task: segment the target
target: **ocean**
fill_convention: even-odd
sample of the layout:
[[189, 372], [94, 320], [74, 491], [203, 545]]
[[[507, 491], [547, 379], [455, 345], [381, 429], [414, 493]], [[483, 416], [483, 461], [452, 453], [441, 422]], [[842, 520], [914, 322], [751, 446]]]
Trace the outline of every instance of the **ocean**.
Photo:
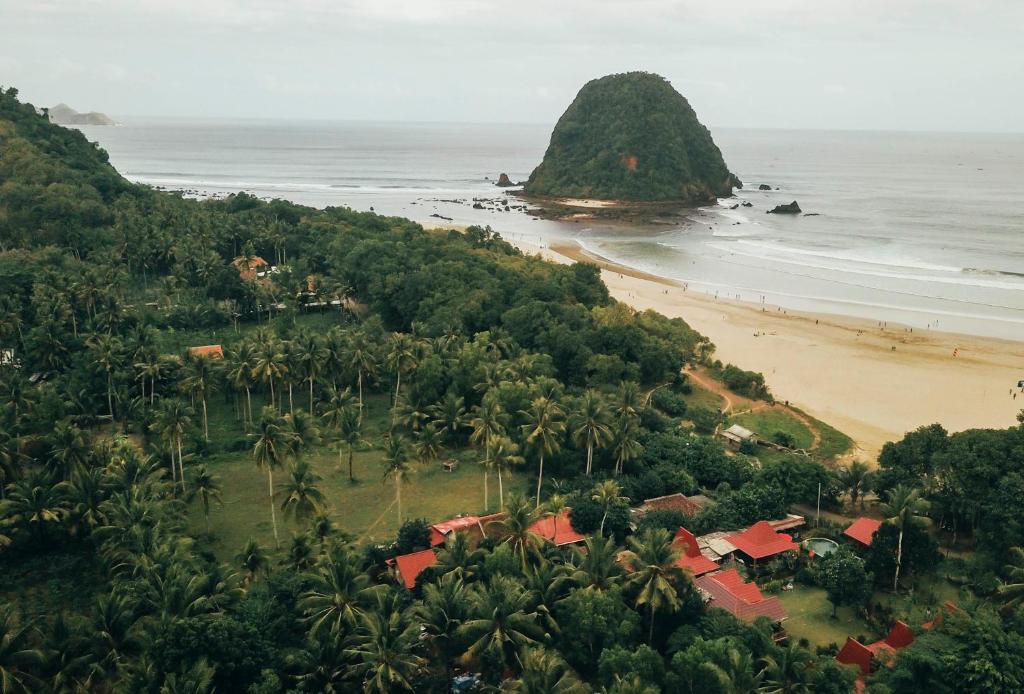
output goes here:
[[[834, 313], [911, 327], [1024, 340], [1024, 135], [711, 129], [728, 165], [745, 183], [744, 189], [714, 206], [695, 209], [680, 222], [635, 226], [540, 220], [518, 210], [498, 211], [492, 202], [474, 210], [473, 199], [502, 200], [507, 194], [492, 184], [502, 172], [523, 181], [543, 156], [551, 127], [529, 125], [126, 119], [121, 126], [80, 128], [109, 152], [112, 163], [130, 180], [198, 195], [222, 195], [242, 190], [264, 197], [280, 197], [319, 207], [337, 205], [408, 217], [424, 222], [490, 225], [505, 237], [541, 245], [573, 239], [595, 254], [634, 268], [688, 283], [690, 290], [762, 304], [768, 309]], [[796, 199], [805, 215], [770, 215], [768, 208]]]

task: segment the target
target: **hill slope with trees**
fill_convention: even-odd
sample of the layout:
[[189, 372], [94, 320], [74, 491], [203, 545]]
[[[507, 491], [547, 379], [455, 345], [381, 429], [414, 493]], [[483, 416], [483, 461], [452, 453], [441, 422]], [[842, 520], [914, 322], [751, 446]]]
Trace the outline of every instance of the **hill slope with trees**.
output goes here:
[[689, 205], [711, 203], [719, 196], [729, 196], [740, 183], [729, 171], [707, 128], [702, 125], [687, 100], [662, 77], [650, 73], [633, 72], [606, 76], [587, 83], [558, 121], [541, 164], [534, 170], [524, 188], [527, 194], [552, 197], [571, 197], [631, 201], [669, 201]]

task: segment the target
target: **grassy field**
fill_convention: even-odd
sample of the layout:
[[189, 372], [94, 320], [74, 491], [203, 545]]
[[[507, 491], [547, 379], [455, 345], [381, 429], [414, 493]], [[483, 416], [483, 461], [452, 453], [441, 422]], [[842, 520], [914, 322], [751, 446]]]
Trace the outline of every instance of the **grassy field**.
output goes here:
[[773, 440], [773, 435], [778, 432], [783, 432], [793, 437], [796, 448], [809, 448], [813, 443], [813, 435], [806, 425], [784, 409], [780, 408], [766, 408], [753, 412], [749, 412], [730, 417], [730, 423], [737, 423], [753, 431], [763, 438], [769, 440]]
[[814, 422], [821, 438], [820, 444], [814, 452], [815, 456], [824, 461], [829, 461], [842, 454], [850, 450], [853, 446], [853, 441], [850, 437], [827, 424], [815, 418], [811, 418]]
[[[363, 434], [368, 444], [356, 450], [354, 464], [356, 482], [350, 483], [347, 476], [347, 456], [342, 460], [328, 430], [323, 430], [324, 442], [307, 453], [305, 457], [323, 479], [318, 485], [325, 497], [327, 507], [338, 528], [360, 539], [389, 540], [394, 538], [399, 526], [393, 482], [384, 483], [380, 434], [387, 429], [388, 395], [375, 395], [367, 398]], [[218, 441], [238, 441], [240, 450], [215, 453], [202, 460], [219, 479], [223, 489], [223, 505], [211, 507], [210, 526], [215, 538], [210, 548], [221, 558], [230, 559], [251, 536], [268, 548], [274, 547], [269, 505], [267, 474], [255, 468], [241, 423], [235, 420], [233, 406], [219, 402], [210, 411], [211, 438]], [[419, 518], [438, 521], [463, 513], [483, 512], [483, 473], [471, 451], [453, 452], [463, 462], [454, 473], [443, 472], [440, 461], [418, 467], [402, 488], [402, 511], [404, 519]], [[283, 519], [278, 504], [277, 511], [279, 530], [283, 545], [298, 528], [294, 523]], [[198, 533], [206, 531], [202, 508], [196, 503], [190, 513], [192, 530]], [[511, 481], [505, 480], [505, 491], [525, 489], [526, 480], [522, 473], [516, 473]], [[495, 477], [490, 475], [490, 508], [497, 511], [498, 493]], [[287, 469], [274, 470], [275, 487], [286, 479]], [[306, 403], [301, 393], [295, 392], [296, 406]], [[260, 404], [254, 398], [254, 409]]]
[[692, 388], [692, 392], [688, 395], [684, 396], [687, 404], [688, 408], [702, 407], [714, 411], [720, 411], [724, 404], [722, 397], [704, 388], [691, 379], [689, 383]]
[[831, 618], [832, 606], [827, 599], [825, 591], [820, 588], [797, 585], [793, 590], [780, 593], [779, 597], [789, 617], [782, 624], [792, 639], [798, 640], [804, 638], [808, 640], [812, 646], [825, 646], [833, 642], [841, 646], [848, 636], [864, 635], [870, 637], [871, 631], [866, 623], [856, 616], [852, 608], [840, 606], [836, 619]]

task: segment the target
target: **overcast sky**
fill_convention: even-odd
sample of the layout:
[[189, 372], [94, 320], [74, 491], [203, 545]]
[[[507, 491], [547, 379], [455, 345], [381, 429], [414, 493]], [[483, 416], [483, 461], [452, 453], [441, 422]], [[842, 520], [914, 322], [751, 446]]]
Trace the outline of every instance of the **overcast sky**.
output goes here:
[[0, 0], [0, 84], [17, 86], [25, 99], [42, 106], [64, 101], [78, 110], [99, 110], [121, 118], [142, 115], [553, 123], [587, 79], [639, 68], [665, 75], [691, 102], [704, 122], [712, 126], [982, 131], [1024, 131], [1024, 0], [110, 0]]

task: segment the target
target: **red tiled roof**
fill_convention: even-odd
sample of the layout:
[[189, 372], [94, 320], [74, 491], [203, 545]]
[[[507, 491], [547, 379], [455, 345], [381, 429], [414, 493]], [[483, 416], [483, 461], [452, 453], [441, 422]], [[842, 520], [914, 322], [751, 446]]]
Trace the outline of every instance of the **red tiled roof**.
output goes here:
[[416, 579], [423, 570], [437, 563], [437, 558], [435, 552], [431, 549], [425, 550], [395, 557], [395, 561], [398, 573], [406, 588], [411, 589], [415, 586]]
[[546, 539], [553, 542], [557, 546], [581, 542], [585, 540], [585, 536], [579, 533], [572, 528], [570, 520], [570, 509], [565, 509], [557, 517], [547, 516], [537, 521], [529, 527], [529, 531]]
[[677, 511], [688, 517], [696, 516], [701, 510], [700, 506], [686, 496], [680, 493], [673, 494], [649, 499], [645, 500], [641, 508], [646, 512], [667, 510], [668, 511]]
[[760, 616], [766, 616], [777, 622], [784, 620], [787, 616], [781, 603], [776, 596], [764, 597], [755, 583], [746, 583], [734, 568], [698, 577], [694, 584], [710, 597], [709, 606], [725, 609], [737, 617], [746, 621], [751, 621]]
[[677, 531], [673, 543], [676, 548], [682, 551], [682, 555], [676, 563], [679, 567], [689, 571], [696, 577], [719, 568], [716, 563], [702, 554], [695, 536], [685, 528], [681, 527]]
[[243, 280], [251, 280], [256, 278], [258, 269], [268, 265], [266, 260], [258, 256], [252, 256], [247, 259], [242, 255], [232, 261], [232, 265], [238, 270], [240, 275]]
[[873, 536], [878, 530], [881, 525], [881, 521], [865, 517], [860, 517], [844, 530], [843, 534], [852, 539], [865, 546], [870, 546], [873, 540]]
[[224, 357], [222, 346], [218, 344], [219, 345], [212, 345], [189, 347], [188, 352], [193, 356], [203, 357], [222, 358]]
[[897, 620], [883, 641], [889, 646], [894, 649], [901, 649], [911, 644], [914, 639], [914, 633], [904, 621]]
[[755, 560], [775, 555], [787, 551], [795, 551], [798, 547], [787, 534], [776, 532], [768, 521], [759, 521], [749, 528], [726, 538], [731, 543], [738, 549]]
[[475, 516], [466, 516], [431, 525], [430, 527], [430, 538], [431, 548], [445, 543], [447, 537], [455, 532], [466, 530], [478, 530], [483, 536], [483, 529], [480, 523], [480, 519]]
[[852, 637], [848, 637], [844, 645], [835, 658], [839, 663], [849, 665], [854, 665], [859, 668], [861, 675], [865, 675], [870, 674], [872, 657], [873, 657], [872, 651]]

